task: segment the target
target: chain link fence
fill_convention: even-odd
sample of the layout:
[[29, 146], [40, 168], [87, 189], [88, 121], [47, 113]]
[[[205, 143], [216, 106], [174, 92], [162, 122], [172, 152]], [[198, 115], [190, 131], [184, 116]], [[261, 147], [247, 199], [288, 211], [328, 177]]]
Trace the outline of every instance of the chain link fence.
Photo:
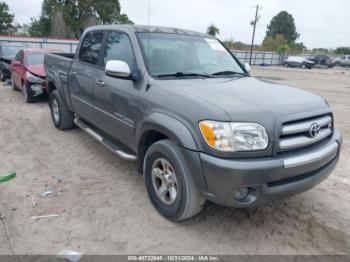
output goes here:
[[[252, 54], [251, 65], [259, 65], [263, 64], [270, 65], [281, 65], [287, 58], [287, 57], [292, 54], [281, 54], [276, 52], [272, 52], [254, 51]], [[230, 51], [239, 59], [241, 63], [250, 63], [250, 51], [232, 50]]]

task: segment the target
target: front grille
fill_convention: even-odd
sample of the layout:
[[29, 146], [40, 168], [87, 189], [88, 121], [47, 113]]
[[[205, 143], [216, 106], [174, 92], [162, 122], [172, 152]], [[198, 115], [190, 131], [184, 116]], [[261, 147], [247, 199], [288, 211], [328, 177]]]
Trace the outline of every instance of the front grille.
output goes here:
[[[284, 151], [302, 148], [312, 145], [325, 139], [332, 134], [332, 119], [331, 115], [326, 115], [297, 121], [289, 122], [282, 125], [281, 132], [279, 140], [279, 151]], [[318, 132], [312, 132], [311, 129], [313, 127], [318, 127]]]
[[333, 160], [316, 170], [299, 175], [282, 179], [280, 180], [269, 182], [267, 184], [268, 187], [273, 187], [285, 185], [291, 183], [297, 182], [314, 176], [315, 175], [316, 175], [331, 165], [337, 160], [335, 159], [333, 159]]

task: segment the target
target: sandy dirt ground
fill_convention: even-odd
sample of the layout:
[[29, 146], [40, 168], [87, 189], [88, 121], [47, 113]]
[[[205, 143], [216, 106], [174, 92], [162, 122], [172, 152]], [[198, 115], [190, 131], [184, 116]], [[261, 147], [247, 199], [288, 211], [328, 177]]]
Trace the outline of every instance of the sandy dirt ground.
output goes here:
[[[62, 132], [53, 127], [46, 100], [31, 105], [24, 102], [22, 93], [13, 91], [4, 85], [0, 86], [0, 174], [14, 169], [18, 174], [14, 180], [0, 185], [0, 204], [5, 216], [0, 223], [0, 254], [56, 254], [63, 249], [69, 249], [91, 254], [308, 254], [350, 254], [350, 71], [337, 69], [327, 70], [303, 70], [266, 67], [253, 69], [253, 75], [265, 81], [286, 84], [314, 92], [326, 98], [334, 110], [336, 125], [344, 133], [344, 141], [341, 159], [334, 173], [325, 181], [312, 190], [291, 198], [256, 208], [243, 210], [224, 208], [208, 203], [201, 213], [194, 218], [178, 224], [172, 223], [161, 217], [153, 208], [148, 198], [142, 177], [130, 176], [135, 168], [134, 164], [121, 160], [82, 131], [78, 129]], [[58, 218], [31, 220], [32, 216], [44, 215], [57, 214]], [[45, 198], [40, 195], [47, 190], [52, 190], [54, 194]], [[37, 199], [37, 205], [33, 208], [32, 195]], [[5, 224], [7, 226], [9, 240], [6, 235]]]

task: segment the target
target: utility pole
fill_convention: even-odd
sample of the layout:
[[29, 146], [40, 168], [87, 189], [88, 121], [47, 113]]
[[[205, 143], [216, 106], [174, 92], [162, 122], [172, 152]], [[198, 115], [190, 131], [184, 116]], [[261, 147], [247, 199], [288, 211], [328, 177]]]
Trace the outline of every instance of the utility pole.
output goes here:
[[258, 13], [259, 11], [259, 5], [257, 5], [256, 8], [255, 20], [253, 21], [251, 21], [251, 25], [253, 25], [253, 32], [251, 45], [250, 56], [249, 64], [251, 65], [252, 60], [252, 56], [254, 43], [256, 27], [257, 23], [259, 19]]

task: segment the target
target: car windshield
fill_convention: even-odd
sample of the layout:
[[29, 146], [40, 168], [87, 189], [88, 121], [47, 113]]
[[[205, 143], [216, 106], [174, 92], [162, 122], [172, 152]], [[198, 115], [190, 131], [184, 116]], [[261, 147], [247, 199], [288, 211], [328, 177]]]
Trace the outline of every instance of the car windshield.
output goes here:
[[142, 44], [143, 51], [150, 74], [154, 77], [162, 77], [160, 76], [175, 77], [229, 77], [233, 75], [246, 75], [241, 67], [219, 41], [215, 39], [197, 36], [161, 33], [139, 33], [138, 36]]
[[22, 47], [18, 46], [3, 46], [2, 49], [2, 56], [7, 57], [14, 57], [16, 54]]
[[38, 52], [34, 52], [32, 53], [28, 53], [27, 58], [27, 65], [42, 65], [44, 62], [44, 55], [45, 53]]

